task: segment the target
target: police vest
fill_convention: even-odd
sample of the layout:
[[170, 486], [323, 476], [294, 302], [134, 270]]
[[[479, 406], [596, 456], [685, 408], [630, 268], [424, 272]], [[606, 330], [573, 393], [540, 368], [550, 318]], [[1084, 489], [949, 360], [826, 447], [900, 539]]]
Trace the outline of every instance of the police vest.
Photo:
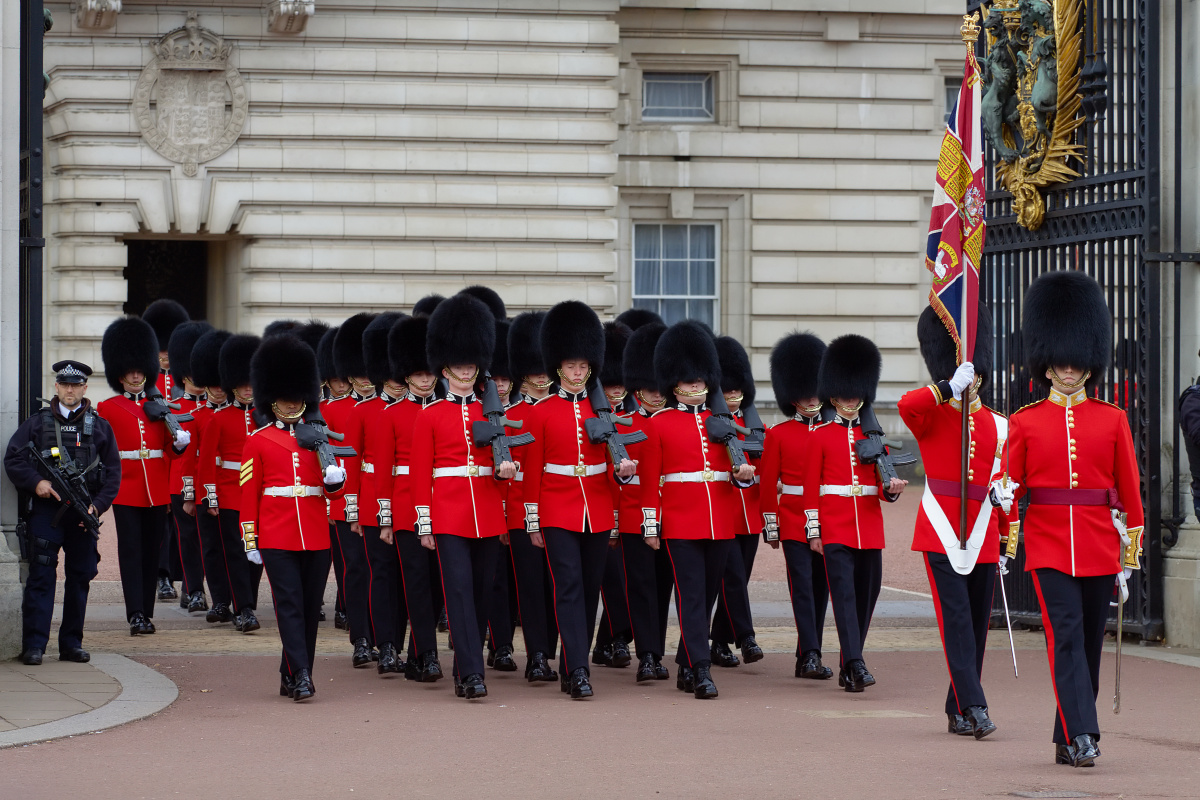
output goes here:
[[38, 449], [53, 462], [49, 454], [53, 448], [59, 448], [59, 462], [74, 461], [78, 470], [85, 474], [88, 491], [94, 494], [103, 486], [105, 468], [98, 456], [98, 450], [94, 441], [94, 429], [99, 415], [89, 406], [81, 416], [69, 421], [63, 420], [49, 408], [42, 408], [38, 413], [43, 416], [38, 437]]

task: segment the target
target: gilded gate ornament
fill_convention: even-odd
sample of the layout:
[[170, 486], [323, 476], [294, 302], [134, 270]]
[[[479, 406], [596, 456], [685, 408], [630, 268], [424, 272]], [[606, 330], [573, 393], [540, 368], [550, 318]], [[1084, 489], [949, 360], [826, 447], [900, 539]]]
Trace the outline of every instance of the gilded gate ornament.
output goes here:
[[984, 9], [983, 29], [986, 35], [987, 55], [980, 63], [983, 80], [981, 107], [982, 126], [999, 159], [996, 170], [998, 182], [1013, 195], [1018, 224], [1029, 230], [1039, 229], [1045, 218], [1045, 201], [1040, 189], [1078, 177], [1080, 173], [1069, 165], [1071, 159], [1083, 162], [1083, 146], [1075, 143], [1075, 131], [1082, 125], [1080, 83], [1082, 0], [996, 0]]

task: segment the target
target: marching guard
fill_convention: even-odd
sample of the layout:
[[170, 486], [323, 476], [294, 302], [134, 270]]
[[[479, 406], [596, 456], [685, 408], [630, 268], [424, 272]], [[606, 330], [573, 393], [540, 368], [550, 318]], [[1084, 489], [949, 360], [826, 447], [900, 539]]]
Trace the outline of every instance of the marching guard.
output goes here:
[[[337, 372], [333, 358], [333, 344], [338, 331], [338, 327], [332, 327], [323, 333], [316, 350], [319, 376], [324, 388], [324, 396], [319, 406], [323, 418], [331, 430], [340, 434], [346, 429], [345, 418], [353, 406], [350, 383]], [[334, 622], [335, 629], [348, 630], [345, 596], [345, 563], [343, 559], [337, 522], [345, 522], [345, 491], [341, 495], [328, 499], [329, 529], [330, 527], [332, 569], [335, 577], [336, 591]], [[339, 464], [345, 469], [345, 458], [339, 458]]]

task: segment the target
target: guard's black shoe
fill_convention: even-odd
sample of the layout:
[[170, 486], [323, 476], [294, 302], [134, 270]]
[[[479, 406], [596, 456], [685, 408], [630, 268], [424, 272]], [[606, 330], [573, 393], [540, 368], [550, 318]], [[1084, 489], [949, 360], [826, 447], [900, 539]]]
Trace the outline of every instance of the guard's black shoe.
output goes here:
[[465, 677], [460, 685], [463, 692], [463, 697], [468, 700], [484, 698], [489, 695], [482, 675], [478, 673], [473, 673]]
[[352, 664], [354, 668], [361, 668], [369, 666], [372, 661], [371, 654], [372, 650], [366, 638], [360, 638], [353, 643], [354, 648], [352, 658]]
[[831, 678], [833, 674], [832, 669], [822, 664], [820, 651], [812, 650], [805, 652], [796, 662], [795, 677], [818, 680], [823, 680]]
[[560, 691], [564, 693], [569, 693], [570, 689], [570, 674], [564, 669], [559, 678]]
[[429, 651], [420, 656], [421, 665], [418, 680], [420, 682], [435, 682], [444, 678], [437, 652], [435, 651]]
[[449, 632], [447, 613], [445, 607], [442, 607], [437, 624], [437, 632]]
[[463, 686], [458, 677], [454, 677], [454, 688], [455, 696], [461, 698], [465, 696], [465, 690]]
[[967, 719], [971, 727], [971, 732], [975, 739], [979, 740], [994, 732], [997, 727], [988, 715], [986, 707], [980, 706], [969, 706], [965, 711], [964, 717]]
[[369, 653], [371, 661], [376, 662], [378, 661], [380, 656], [376, 646], [371, 644]]
[[557, 676], [549, 664], [545, 653], [540, 651], [536, 651], [528, 657], [525, 672], [525, 677], [528, 682], [544, 682], [553, 681]]
[[960, 714], [947, 713], [947, 731], [951, 734], [968, 736], [973, 735], [971, 723], [967, 718]]
[[157, 585], [157, 599], [162, 600], [166, 600], [177, 599], [179, 596], [172, 583], [167, 576], [160, 576]]
[[191, 595], [184, 592], [179, 592], [179, 607], [187, 611]]
[[486, 658], [485, 663], [486, 667], [490, 668], [494, 666], [495, 657], [496, 651], [489, 647]]
[[334, 625], [335, 629], [348, 630], [348, 621], [345, 612], [341, 611], [336, 611], [334, 617]]
[[279, 692], [280, 696], [283, 696], [291, 698], [293, 696], [295, 689], [295, 683], [293, 679], [287, 676], [281, 674], [281, 679]]
[[575, 700], [589, 698], [593, 696], [593, 691], [589, 679], [587, 668], [580, 667], [572, 671], [570, 678], [570, 697]]
[[739, 666], [740, 662], [737, 656], [733, 654], [728, 644], [714, 641], [710, 648], [710, 658], [713, 665], [725, 668], [731, 668]]
[[617, 637], [613, 642], [611, 648], [611, 666], [621, 668], [628, 666], [632, 661], [632, 656], [629, 649], [627, 641], [622, 637]]
[[411, 681], [420, 681], [420, 657], [411, 654], [405, 663], [404, 670], [405, 679]]
[[591, 658], [592, 664], [613, 667], [613, 645], [610, 643], [602, 647], [598, 645], [593, 651]]
[[697, 699], [715, 699], [718, 695], [717, 688], [711, 677], [711, 669], [709, 664], [703, 663], [699, 663], [695, 668], [693, 693]]
[[692, 668], [680, 666], [677, 669], [677, 678], [676, 685], [678, 690], [690, 693], [694, 692], [695, 688], [695, 680]]
[[227, 603], [214, 602], [207, 612], [205, 617], [206, 622], [214, 624], [222, 622], [229, 622], [232, 618], [232, 613]]
[[1055, 764], [1073, 765], [1074, 759], [1074, 749], [1071, 745], [1055, 744]]
[[637, 683], [656, 680], [656, 674], [654, 658], [652, 654], [647, 653], [640, 658], [635, 678]]
[[1100, 753], [1097, 742], [1092, 734], [1085, 733], [1074, 737], [1072, 749], [1073, 757], [1071, 762], [1074, 767], [1092, 767]]
[[142, 635], [155, 633], [155, 628], [152, 622], [141, 612], [136, 612], [130, 622], [130, 635]]
[[518, 666], [513, 657], [513, 649], [511, 645], [504, 645], [497, 651], [489, 666], [498, 671], [509, 672], [517, 672]]
[[79, 663], [88, 663], [90, 660], [90, 653], [82, 648], [72, 648], [61, 650], [59, 656], [59, 660], [63, 661]]
[[387, 674], [397, 674], [403, 671], [393, 643], [389, 642], [385, 642], [380, 645], [379, 650], [380, 655], [379, 660], [376, 665], [378, 674], [382, 675]]
[[763, 659], [764, 655], [763, 651], [756, 641], [754, 636], [748, 636], [743, 641], [740, 647], [742, 655], [742, 660], [747, 664], [753, 663]]
[[208, 610], [209, 606], [206, 598], [202, 590], [198, 590], [188, 595], [187, 611], [191, 613]]
[[315, 687], [312, 681], [308, 669], [303, 669], [296, 673], [292, 696], [293, 700], [297, 702], [303, 701], [311, 698], [315, 693]]
[[40, 666], [43, 661], [44, 651], [41, 649], [31, 648], [23, 651], [20, 657], [23, 664], [29, 666]]
[[656, 654], [654, 655], [655, 669], [655, 676], [657, 680], [668, 680], [670, 676], [668, 669], [661, 663], [661, 657]]
[[234, 629], [244, 634], [248, 634], [261, 628], [260, 623], [252, 609], [245, 609], [234, 618]]
[[327, 618], [325, 610], [322, 608], [319, 613], [319, 622], [326, 622]]
[[875, 680], [866, 668], [864, 662], [860, 659], [853, 659], [843, 667], [839, 676], [839, 685], [844, 687], [845, 691], [853, 693], [863, 692], [867, 686], [874, 685]]

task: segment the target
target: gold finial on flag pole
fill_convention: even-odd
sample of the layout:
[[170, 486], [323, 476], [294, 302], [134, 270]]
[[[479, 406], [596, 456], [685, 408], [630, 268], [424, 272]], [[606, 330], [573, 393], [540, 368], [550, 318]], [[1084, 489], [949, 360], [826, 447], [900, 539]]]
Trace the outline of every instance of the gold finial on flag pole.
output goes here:
[[964, 43], [969, 49], [973, 50], [980, 33], [981, 29], [978, 23], [979, 16], [979, 12], [978, 11], [963, 16], [963, 23], [960, 29], [961, 36]]

